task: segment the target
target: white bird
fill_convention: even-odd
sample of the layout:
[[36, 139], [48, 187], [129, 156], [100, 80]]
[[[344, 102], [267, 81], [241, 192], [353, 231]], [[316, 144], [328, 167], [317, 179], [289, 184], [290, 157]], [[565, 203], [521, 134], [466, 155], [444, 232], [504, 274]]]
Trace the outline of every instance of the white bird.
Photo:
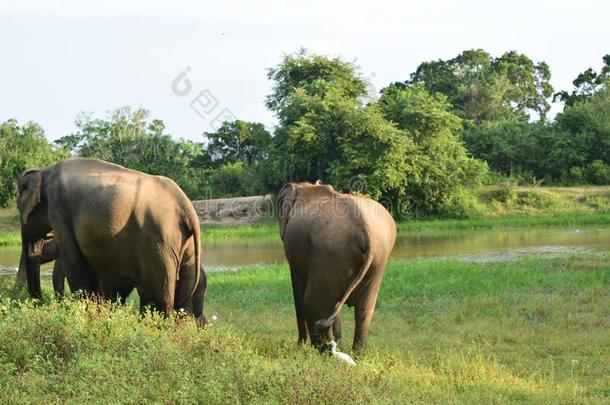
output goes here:
[[354, 360], [347, 354], [342, 352], [337, 351], [336, 349], [337, 343], [333, 340], [330, 341], [331, 349], [331, 355], [353, 366], [357, 366]]

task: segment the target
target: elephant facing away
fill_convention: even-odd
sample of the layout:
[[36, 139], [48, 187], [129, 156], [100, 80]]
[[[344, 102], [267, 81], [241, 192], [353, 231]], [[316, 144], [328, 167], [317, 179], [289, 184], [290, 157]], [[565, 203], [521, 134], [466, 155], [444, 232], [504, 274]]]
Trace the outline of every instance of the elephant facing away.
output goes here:
[[100, 295], [105, 298], [112, 298], [136, 287], [143, 305], [151, 305], [163, 313], [182, 308], [198, 317], [200, 322], [207, 323], [203, 310], [205, 288], [201, 288], [201, 249], [199, 219], [190, 201], [179, 187], [167, 177], [149, 175], [96, 159], [69, 159], [43, 169], [27, 169], [19, 178], [18, 206], [21, 216], [22, 252], [25, 262], [28, 288], [31, 296], [40, 298], [40, 262], [44, 240], [49, 232], [54, 232], [60, 262], [71, 290]]
[[299, 342], [305, 342], [309, 336], [313, 345], [322, 349], [322, 343], [327, 340], [339, 340], [341, 336], [342, 304], [355, 307], [355, 330], [353, 347], [358, 348], [367, 345], [369, 327], [373, 314], [386, 263], [393, 248], [396, 236], [396, 226], [392, 217], [382, 205], [371, 199], [336, 192], [332, 186], [315, 183], [288, 183], [278, 193], [278, 213], [280, 232], [291, 273]]

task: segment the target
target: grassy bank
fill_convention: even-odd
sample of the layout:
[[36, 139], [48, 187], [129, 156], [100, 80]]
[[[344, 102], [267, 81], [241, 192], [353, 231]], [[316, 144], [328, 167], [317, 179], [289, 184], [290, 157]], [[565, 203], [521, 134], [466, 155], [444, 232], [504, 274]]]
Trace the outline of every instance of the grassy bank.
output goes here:
[[[391, 261], [382, 287], [368, 351], [355, 355], [358, 367], [352, 368], [305, 347], [297, 347], [289, 274], [285, 266], [209, 274], [208, 315], [217, 314], [220, 320], [210, 328], [199, 330], [189, 321], [176, 325], [173, 320], [156, 317], [139, 318], [133, 307], [113, 308], [88, 302], [49, 303], [39, 306], [4, 300], [0, 306], [0, 403], [118, 402], [145, 403], [275, 403], [349, 403], [444, 402], [493, 403], [522, 402], [553, 403], [603, 403], [610, 400], [610, 256], [581, 255], [563, 258], [487, 264], [431, 261]], [[348, 351], [353, 329], [352, 310], [346, 311], [343, 350]], [[9, 280], [0, 291], [4, 297], [12, 296]]]

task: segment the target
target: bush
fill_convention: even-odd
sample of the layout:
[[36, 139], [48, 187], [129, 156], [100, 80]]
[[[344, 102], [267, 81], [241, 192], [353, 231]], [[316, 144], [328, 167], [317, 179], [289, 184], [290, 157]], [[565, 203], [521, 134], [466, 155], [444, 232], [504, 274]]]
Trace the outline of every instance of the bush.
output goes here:
[[512, 179], [508, 179], [499, 184], [497, 189], [492, 192], [490, 196], [492, 199], [502, 203], [506, 203], [513, 202], [516, 198], [517, 195], [516, 190], [517, 183]]
[[584, 170], [585, 176], [588, 183], [597, 185], [601, 185], [610, 184], [610, 165], [607, 164], [600, 160], [593, 160]]

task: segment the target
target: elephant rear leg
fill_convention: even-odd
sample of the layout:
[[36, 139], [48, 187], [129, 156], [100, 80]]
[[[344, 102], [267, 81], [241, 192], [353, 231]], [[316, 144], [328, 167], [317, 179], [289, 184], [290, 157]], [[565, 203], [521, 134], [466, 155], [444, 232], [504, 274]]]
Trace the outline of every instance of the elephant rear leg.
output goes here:
[[203, 326], [208, 324], [208, 320], [204, 312], [204, 305], [205, 295], [207, 288], [207, 276], [202, 265], [200, 271], [199, 280], [196, 288], [192, 298], [192, 312], [195, 317], [198, 321], [199, 325]]
[[170, 314], [175, 309], [176, 278], [177, 280], [176, 264], [161, 262], [157, 264], [151, 264], [156, 271], [149, 277], [143, 280], [143, 283], [138, 285], [138, 292], [141, 298], [146, 304], [150, 304], [157, 310], [166, 314]]
[[334, 339], [337, 343], [341, 340], [342, 334], [343, 313], [340, 311], [337, 316], [333, 324], [332, 329]]
[[194, 261], [182, 264], [180, 267], [178, 280], [176, 282], [174, 303], [174, 307], [177, 311], [181, 309], [185, 311], [189, 314], [195, 314], [194, 302], [196, 301], [197, 306], [201, 308], [195, 308], [199, 314], [195, 316], [200, 316], [203, 309], [203, 298], [194, 301], [195, 294], [204, 294], [205, 290], [203, 284], [205, 281], [202, 277], [202, 269], [195, 269]]
[[65, 275], [63, 267], [59, 258], [55, 261], [52, 276], [53, 286], [56, 298], [61, 301], [64, 295], [64, 283]]
[[68, 285], [73, 293], [81, 292], [89, 295], [99, 293], [99, 287], [97, 275], [91, 268], [82, 253], [72, 234], [69, 230], [56, 229], [56, 236], [61, 251], [59, 261], [64, 273], [68, 281]]
[[125, 305], [127, 299], [131, 293], [133, 291], [134, 287], [128, 287], [124, 288], [119, 288], [115, 289], [115, 295], [118, 296], [119, 300], [122, 305]]
[[303, 309], [304, 294], [303, 281], [299, 279], [299, 277], [291, 267], [291, 278], [292, 282], [293, 296], [295, 308], [296, 318], [298, 333], [298, 343], [306, 343], [309, 334], [308, 328]]
[[333, 325], [326, 328], [320, 328], [316, 326], [317, 322], [327, 317], [332, 313], [336, 301], [332, 300], [324, 300], [319, 296], [312, 296], [315, 294], [309, 294], [309, 288], [306, 292], [304, 302], [304, 312], [308, 330], [312, 345], [322, 351], [326, 349], [325, 343], [333, 339]]
[[355, 307], [355, 330], [353, 344], [353, 349], [358, 349], [367, 345], [368, 339], [369, 328], [374, 312], [381, 281], [381, 277], [376, 277], [370, 281], [369, 287], [364, 293]]

